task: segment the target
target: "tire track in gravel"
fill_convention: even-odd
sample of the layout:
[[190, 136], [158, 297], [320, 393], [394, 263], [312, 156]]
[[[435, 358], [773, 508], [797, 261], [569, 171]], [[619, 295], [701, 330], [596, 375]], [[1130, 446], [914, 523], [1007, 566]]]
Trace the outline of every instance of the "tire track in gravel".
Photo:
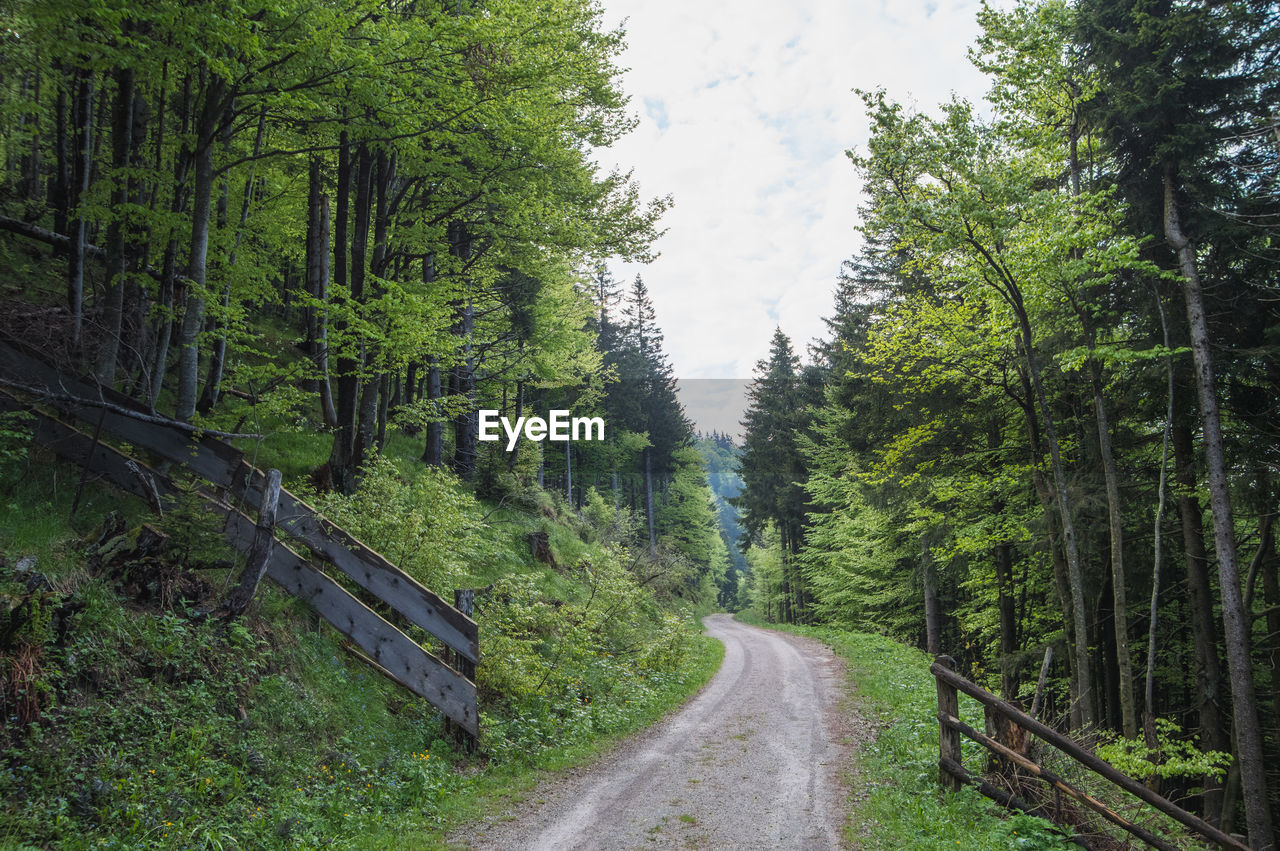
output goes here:
[[767, 848], [838, 849], [847, 795], [842, 784], [854, 739], [869, 735], [845, 698], [844, 663], [819, 642], [740, 624], [727, 615], [712, 615], [703, 620], [709, 634], [725, 643], [725, 655], [720, 670], [695, 698], [660, 724], [626, 742], [594, 765], [546, 780], [528, 797], [536, 803], [476, 825], [452, 838], [455, 845], [480, 849], [620, 849], [681, 847], [707, 849]]

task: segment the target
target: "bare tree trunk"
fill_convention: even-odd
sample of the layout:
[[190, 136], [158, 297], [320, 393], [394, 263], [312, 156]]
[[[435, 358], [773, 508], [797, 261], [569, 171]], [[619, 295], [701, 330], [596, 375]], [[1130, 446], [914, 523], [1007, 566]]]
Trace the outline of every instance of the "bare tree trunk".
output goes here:
[[[442, 467], [444, 463], [443, 454], [444, 437], [443, 432], [443, 422], [438, 418], [427, 423], [423, 461], [430, 466]], [[439, 406], [442, 395], [441, 370], [433, 357], [427, 372], [426, 395], [432, 407], [433, 416], [439, 416]]]
[[1138, 730], [1132, 661], [1128, 640], [1126, 578], [1123, 561], [1123, 520], [1120, 499], [1118, 476], [1098, 364], [1090, 357], [1089, 367], [1101, 459], [1103, 468], [1107, 498], [1114, 614], [1113, 618], [1120, 704], [1123, 734], [1129, 738], [1137, 737]]
[[1012, 593], [1013, 581], [1013, 555], [1010, 543], [1002, 542], [994, 547], [994, 556], [1000, 623], [1000, 663], [1002, 696], [1007, 700], [1014, 700], [1017, 696], [1020, 668], [1015, 661], [1018, 654], [1018, 644], [1015, 600]]
[[922, 564], [926, 630], [926, 652], [933, 657], [941, 656], [941, 611], [936, 586], [937, 580], [935, 563], [931, 556], [926, 537], [921, 537], [921, 560]]
[[316, 382], [323, 420], [328, 428], [335, 428], [338, 419], [333, 399], [328, 367], [327, 304], [329, 297], [329, 264], [330, 242], [328, 196], [322, 192], [321, 163], [319, 157], [313, 157], [310, 164], [306, 273], [308, 293], [316, 302], [306, 312], [308, 351], [317, 375]]
[[454, 446], [453, 469], [464, 481], [471, 481], [474, 477], [477, 453], [476, 449], [478, 424], [474, 401], [475, 390], [474, 369], [474, 358], [472, 354], [472, 337], [474, 325], [474, 312], [472, 302], [469, 298], [455, 308], [455, 335], [460, 339], [462, 351], [453, 371], [452, 382], [452, 391], [455, 396], [460, 397], [463, 408], [454, 418]]
[[107, 244], [107, 287], [103, 317], [103, 333], [98, 352], [95, 375], [101, 385], [110, 386], [114, 385], [116, 368], [121, 341], [125, 284], [128, 262], [126, 227], [122, 219], [128, 200], [129, 183], [125, 175], [133, 149], [134, 74], [132, 70], [121, 68], [116, 73], [116, 97], [113, 107], [112, 137], [113, 151], [112, 160], [114, 185], [112, 195], [115, 212], [108, 229]]
[[[1158, 488], [1158, 502], [1153, 525], [1153, 553], [1152, 586], [1149, 611], [1148, 642], [1143, 723], [1145, 739], [1148, 748], [1154, 749], [1157, 745], [1155, 725], [1155, 703], [1154, 688], [1158, 614], [1162, 561], [1162, 526], [1167, 500], [1167, 484], [1171, 434], [1174, 412], [1174, 377], [1172, 356], [1166, 356], [1167, 404], [1163, 435]], [[1156, 303], [1160, 316], [1165, 350], [1171, 351], [1170, 336], [1162, 302], [1157, 290]]]
[[1182, 275], [1200, 406], [1214, 529], [1229, 675], [1231, 682], [1234, 721], [1246, 818], [1251, 843], [1257, 850], [1274, 847], [1248, 640], [1249, 627], [1243, 609], [1236, 556], [1232, 512], [1210, 343], [1197, 264], [1193, 247], [1182, 230], [1176, 200], [1175, 174], [1172, 167], [1166, 167], [1164, 178], [1164, 228], [1167, 241], [1177, 255]]
[[[523, 415], [524, 401], [524, 380], [518, 380], [516, 390], [516, 400], [515, 421], [519, 422]], [[520, 447], [520, 441], [517, 441], [515, 445], [508, 454], [507, 466], [509, 471], [513, 472], [517, 463]], [[521, 348], [523, 348], [523, 342], [521, 342]]]
[[214, 174], [213, 160], [214, 140], [223, 110], [226, 84], [220, 77], [211, 74], [205, 92], [205, 98], [195, 130], [193, 207], [192, 212], [192, 236], [189, 255], [187, 292], [179, 338], [179, 382], [175, 417], [183, 421], [190, 420], [195, 411], [198, 394], [199, 339], [204, 326], [208, 244], [210, 231]]
[[65, 68], [60, 61], [55, 61], [53, 66], [57, 79], [57, 91], [55, 103], [55, 134], [54, 145], [55, 165], [52, 179], [53, 185], [51, 194], [54, 205], [54, 232], [66, 234], [68, 231], [69, 211], [68, 207], [72, 181], [70, 159], [71, 155], [68, 150], [69, 135], [67, 125], [67, 88], [69, 84]]
[[[345, 340], [337, 361], [338, 389], [336, 410], [337, 422], [329, 464], [334, 489], [343, 493], [352, 493], [355, 488], [353, 457], [359, 400], [359, 375], [362, 365], [353, 352], [350, 342]], [[351, 256], [350, 266], [356, 265], [355, 253], [348, 237], [351, 178], [351, 153], [347, 130], [340, 131], [338, 155], [336, 213], [334, 229], [334, 283], [340, 292], [348, 288], [348, 257]], [[347, 331], [348, 323], [340, 320], [334, 329], [340, 332]], [[355, 299], [354, 269], [351, 295]]]
[[572, 473], [571, 442], [565, 441], [565, 448], [566, 476], [566, 494], [568, 503], [571, 509], [573, 506], [573, 482]]
[[1072, 729], [1078, 729], [1084, 725], [1082, 690], [1087, 687], [1082, 682], [1078, 665], [1079, 657], [1073, 650], [1078, 646], [1075, 639], [1077, 621], [1074, 612], [1077, 605], [1068, 576], [1069, 568], [1058, 542], [1054, 512], [1056, 501], [1040, 467], [1044, 452], [1038, 421], [1035, 415], [1036, 393], [1033, 387], [1028, 361], [1024, 353], [1023, 363], [1028, 365], [1028, 369], [1019, 369], [1019, 378], [1025, 401], [1022, 405], [1030, 446], [1036, 461], [1032, 468], [1033, 485], [1044, 513], [1045, 526], [1047, 530], [1046, 543], [1052, 561], [1055, 586], [1063, 613], [1064, 638], [1067, 649], [1065, 656], [1069, 674], [1070, 691], [1069, 722]]
[[[151, 383], [146, 394], [149, 411], [155, 414], [168, 364], [168, 353], [175, 319], [177, 290], [176, 286], [178, 241], [171, 229], [162, 261], [162, 278], [158, 303], [160, 316], [155, 331], [155, 348], [151, 362]], [[171, 213], [182, 213], [186, 205], [189, 158], [180, 152], [175, 159]], [[191, 80], [188, 74], [184, 79], [183, 91], [179, 113], [183, 135], [188, 131]], [[157, 145], [155, 153], [155, 170], [159, 172], [163, 146], [164, 123], [162, 115], [157, 127]]]
[[[224, 287], [222, 300], [223, 316], [210, 359], [206, 382], [198, 407], [203, 414], [209, 412], [219, 401], [227, 356], [228, 328], [230, 320], [231, 282], [228, 274]], [[236, 265], [238, 250], [246, 228], [254, 197], [256, 162], [260, 155], [266, 127], [266, 109], [260, 112], [250, 164], [243, 188], [241, 211], [231, 250], [227, 259], [226, 267], [228, 271]], [[225, 131], [228, 147], [230, 140], [231, 116], [227, 115]], [[225, 202], [220, 211], [225, 216]]]
[[1043, 420], [1045, 440], [1049, 450], [1053, 480], [1054, 501], [1057, 505], [1063, 538], [1063, 548], [1067, 563], [1067, 576], [1072, 602], [1074, 656], [1079, 688], [1078, 701], [1082, 725], [1092, 725], [1097, 721], [1088, 640], [1087, 598], [1074, 522], [1072, 505], [1067, 487], [1055, 422], [1042, 384], [1038, 362], [1034, 352], [1029, 319], [1021, 305], [1020, 294], [1015, 292], [1016, 310], [1018, 314], [1024, 352], [1032, 387]]
[[1266, 608], [1266, 624], [1268, 637], [1265, 643], [1271, 675], [1272, 720], [1274, 735], [1280, 741], [1280, 579], [1278, 579], [1274, 547], [1274, 534], [1269, 542], [1270, 549], [1263, 561], [1261, 568], [1264, 601]]
[[[1197, 490], [1191, 430], [1176, 422], [1170, 432], [1178, 486], [1175, 492], [1181, 523], [1195, 657], [1196, 701], [1199, 717], [1201, 750], [1231, 751], [1231, 744], [1221, 710], [1220, 688], [1222, 680], [1218, 656], [1219, 636], [1215, 623], [1204, 536], [1203, 512], [1195, 494]], [[1203, 779], [1205, 819], [1214, 825], [1220, 824], [1223, 806], [1223, 784], [1214, 774], [1206, 774]]]
[[657, 548], [654, 513], [653, 492], [651, 466], [652, 446], [646, 446], [643, 450], [644, 484], [645, 490], [645, 505], [649, 542], [650, 556], [656, 556]]
[[88, 222], [79, 208], [88, 191], [92, 172], [94, 100], [94, 80], [91, 72], [81, 70], [76, 73], [76, 94], [74, 106], [75, 137], [77, 141], [72, 196], [68, 205], [71, 214], [75, 215], [68, 275], [68, 302], [72, 321], [71, 348], [75, 352], [81, 347], [84, 314], [83, 301]]

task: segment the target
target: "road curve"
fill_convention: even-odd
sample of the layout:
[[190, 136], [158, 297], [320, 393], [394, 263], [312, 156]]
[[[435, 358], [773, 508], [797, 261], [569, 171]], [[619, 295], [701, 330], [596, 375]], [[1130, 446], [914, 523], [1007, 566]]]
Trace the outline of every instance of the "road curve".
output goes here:
[[480, 849], [625, 849], [662, 847], [827, 849], [839, 848], [845, 796], [840, 784], [847, 755], [843, 665], [819, 642], [743, 625], [727, 615], [712, 615], [703, 620], [709, 634], [725, 643], [723, 665], [707, 686], [685, 707], [648, 732], [630, 740], [594, 766], [547, 781], [529, 796], [537, 803], [471, 829], [459, 844]]

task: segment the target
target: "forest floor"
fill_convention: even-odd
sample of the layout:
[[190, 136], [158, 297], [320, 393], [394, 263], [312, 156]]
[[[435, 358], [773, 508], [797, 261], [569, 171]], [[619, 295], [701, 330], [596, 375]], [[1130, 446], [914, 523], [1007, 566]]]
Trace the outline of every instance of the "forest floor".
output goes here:
[[710, 635], [725, 643], [724, 661], [718, 673], [697, 697], [662, 723], [632, 739], [592, 766], [552, 777], [531, 792], [526, 801], [452, 836], [454, 847], [547, 849], [664, 847], [717, 848], [839, 848], [846, 807], [850, 752], [873, 740], [875, 730], [848, 701], [844, 661], [818, 641], [748, 626], [727, 615], [712, 615], [702, 620]]

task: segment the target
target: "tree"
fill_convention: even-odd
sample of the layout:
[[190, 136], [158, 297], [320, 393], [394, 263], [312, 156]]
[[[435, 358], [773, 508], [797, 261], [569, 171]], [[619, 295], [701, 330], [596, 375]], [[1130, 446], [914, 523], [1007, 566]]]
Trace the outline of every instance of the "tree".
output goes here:
[[769, 527], [777, 531], [781, 552], [781, 582], [780, 617], [785, 622], [800, 622], [804, 618], [807, 604], [803, 581], [796, 562], [802, 541], [806, 497], [803, 489], [805, 478], [804, 462], [797, 445], [798, 434], [804, 425], [798, 378], [799, 359], [792, 350], [790, 341], [779, 327], [771, 339], [769, 359], [757, 362], [753, 383], [748, 390], [748, 407], [743, 420], [744, 434], [739, 470], [743, 483], [743, 494], [735, 500], [746, 535], [757, 540]]
[[1238, 148], [1226, 140], [1261, 136], [1269, 119], [1267, 93], [1275, 87], [1274, 51], [1280, 19], [1242, 2], [1211, 7], [1168, 4], [1103, 4], [1081, 0], [1080, 38], [1102, 84], [1096, 108], [1097, 121], [1112, 140], [1124, 167], [1120, 179], [1147, 224], [1156, 218], [1182, 280], [1208, 475], [1236, 740], [1250, 839], [1258, 847], [1274, 846], [1249, 647], [1250, 622], [1243, 606], [1216, 375], [1193, 222], [1187, 224], [1184, 212], [1189, 200], [1223, 204], [1235, 193], [1215, 180]]

